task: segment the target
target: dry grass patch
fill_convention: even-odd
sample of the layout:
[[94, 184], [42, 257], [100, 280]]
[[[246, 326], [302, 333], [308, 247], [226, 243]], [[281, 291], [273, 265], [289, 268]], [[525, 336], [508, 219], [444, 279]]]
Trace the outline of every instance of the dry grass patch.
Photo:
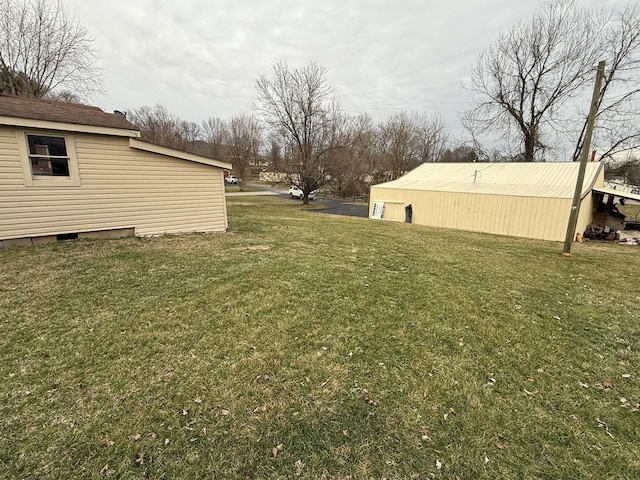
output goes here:
[[4, 478], [547, 478], [640, 478], [640, 385], [639, 380], [640, 290], [636, 282], [622, 282], [638, 275], [638, 251], [632, 247], [600, 244], [574, 245], [572, 259], [561, 258], [558, 244], [320, 215], [283, 199], [228, 199], [231, 234], [72, 242], [0, 251], [0, 423], [0, 476]]

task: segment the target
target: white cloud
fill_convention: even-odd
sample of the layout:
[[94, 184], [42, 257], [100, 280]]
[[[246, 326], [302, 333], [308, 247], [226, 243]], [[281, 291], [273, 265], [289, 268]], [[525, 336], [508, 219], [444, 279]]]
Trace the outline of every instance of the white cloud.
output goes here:
[[[346, 110], [352, 113], [370, 113], [377, 121], [403, 110], [440, 112], [453, 132], [461, 131], [457, 115], [467, 107], [469, 96], [460, 84], [468, 77], [473, 61], [499, 34], [521, 20], [528, 20], [536, 6], [535, 2], [496, 0], [473, 2], [466, 0], [433, 1], [411, 0], [265, 0], [258, 2], [250, 0], [184, 0], [180, 2], [149, 0], [111, 0], [107, 2], [80, 0], [63, 0], [64, 4], [96, 38], [107, 93], [92, 102], [108, 111], [161, 103], [182, 119], [199, 122], [211, 116], [227, 117], [250, 109], [255, 95], [255, 80], [261, 74], [270, 75], [273, 64], [282, 59], [299, 66], [313, 60], [328, 68], [328, 79]], [[604, 6], [603, 2], [584, 0], [585, 5]], [[611, 4], [622, 5], [623, 1], [612, 0]]]

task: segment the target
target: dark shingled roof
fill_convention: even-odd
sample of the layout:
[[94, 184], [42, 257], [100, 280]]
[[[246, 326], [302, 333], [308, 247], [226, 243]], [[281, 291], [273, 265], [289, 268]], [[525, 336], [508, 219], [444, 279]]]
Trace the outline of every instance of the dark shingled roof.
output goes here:
[[96, 107], [78, 104], [52, 101], [38, 98], [0, 94], [0, 116], [56, 122], [112, 128], [138, 131], [137, 127], [128, 121], [122, 115], [107, 113]]

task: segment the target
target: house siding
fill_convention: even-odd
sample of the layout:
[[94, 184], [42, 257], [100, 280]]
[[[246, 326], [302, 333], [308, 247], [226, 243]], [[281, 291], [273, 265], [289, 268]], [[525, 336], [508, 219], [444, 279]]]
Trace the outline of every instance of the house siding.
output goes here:
[[0, 127], [0, 189], [1, 187], [0, 195], [2, 195], [5, 188], [9, 188], [19, 186], [24, 186], [21, 164], [19, 160], [19, 152], [15, 133], [12, 129]]
[[104, 135], [79, 133], [64, 133], [74, 137], [80, 177], [80, 186], [26, 186], [20, 159], [16, 131], [12, 128], [0, 127], [0, 239], [44, 236], [80, 232], [134, 228], [136, 235], [157, 235], [190, 232], [221, 232], [227, 229], [226, 210], [222, 169], [177, 158], [139, 150], [129, 147], [129, 138]]

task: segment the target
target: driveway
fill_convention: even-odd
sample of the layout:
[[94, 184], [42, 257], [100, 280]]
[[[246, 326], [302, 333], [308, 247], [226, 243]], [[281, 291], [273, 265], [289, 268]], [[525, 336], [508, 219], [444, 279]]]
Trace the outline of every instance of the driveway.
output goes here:
[[313, 202], [319, 205], [323, 208], [311, 210], [315, 212], [349, 216], [368, 218], [368, 204], [361, 202], [355, 202], [336, 199], [318, 198]]
[[[348, 200], [344, 200], [333, 198], [327, 198], [317, 197], [318, 198], [310, 202], [320, 208], [311, 209], [310, 211], [320, 213], [340, 215], [367, 218], [368, 216], [368, 207], [367, 203], [361, 202], [355, 202]], [[277, 196], [283, 198], [290, 198], [287, 190], [277, 189], [272, 187], [251, 185], [252, 191], [240, 192], [234, 192], [226, 193], [227, 197], [242, 196]], [[292, 202], [299, 202], [301, 200], [291, 199]]]

